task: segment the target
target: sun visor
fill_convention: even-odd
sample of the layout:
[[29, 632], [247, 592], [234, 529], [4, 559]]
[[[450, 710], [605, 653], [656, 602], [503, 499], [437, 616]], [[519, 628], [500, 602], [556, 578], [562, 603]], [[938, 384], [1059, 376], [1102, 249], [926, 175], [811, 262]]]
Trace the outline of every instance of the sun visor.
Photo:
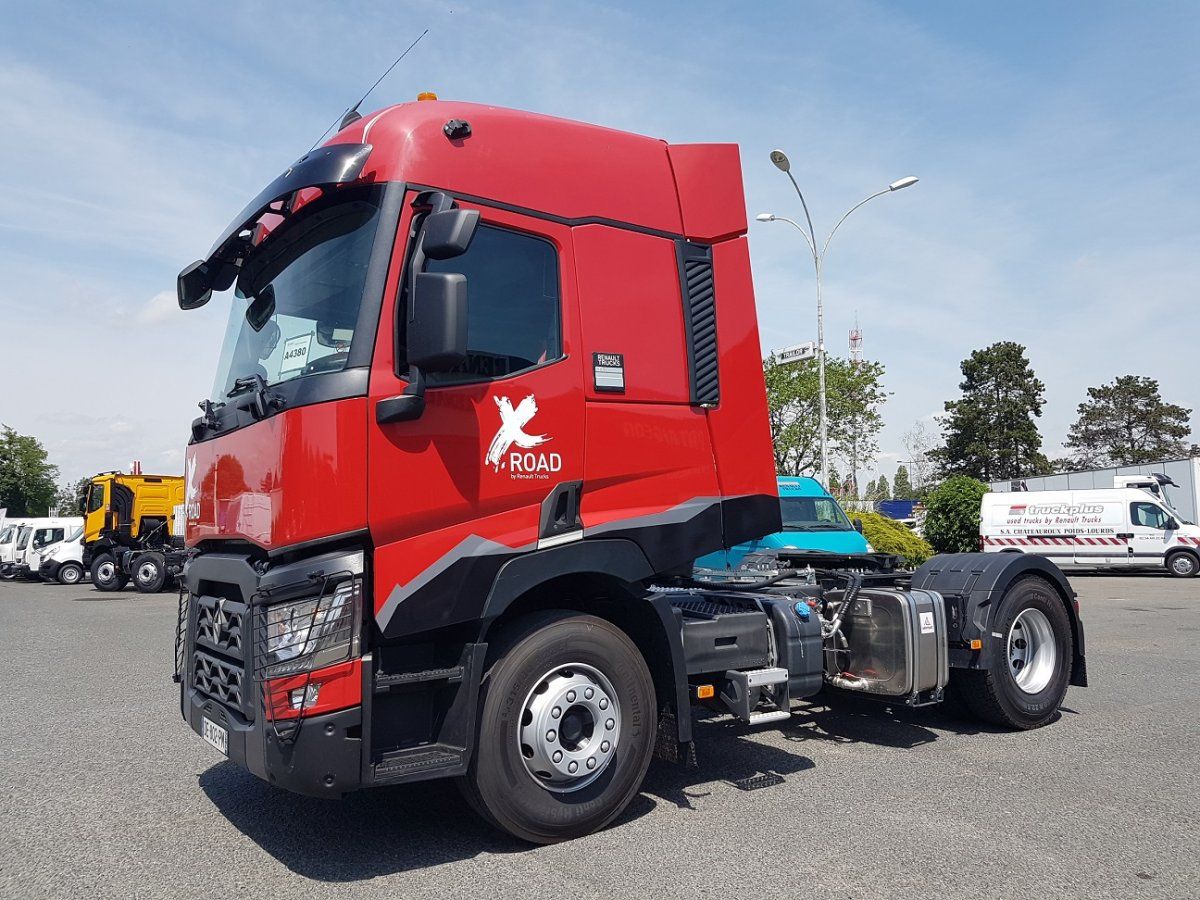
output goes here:
[[298, 160], [249, 203], [224, 231], [211, 248], [206, 259], [191, 264], [180, 273], [177, 280], [177, 292], [180, 308], [189, 309], [203, 305], [208, 300], [212, 290], [226, 290], [236, 277], [238, 261], [250, 244], [243, 234], [275, 203], [304, 188], [321, 187], [350, 183], [359, 177], [372, 150], [371, 144], [341, 143], [316, 148]]

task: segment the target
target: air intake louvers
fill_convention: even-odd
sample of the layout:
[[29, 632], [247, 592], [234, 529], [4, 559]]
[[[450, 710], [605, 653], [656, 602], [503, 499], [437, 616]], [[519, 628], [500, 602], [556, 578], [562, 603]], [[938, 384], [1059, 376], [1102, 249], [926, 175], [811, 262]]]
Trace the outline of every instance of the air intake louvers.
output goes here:
[[719, 375], [714, 278], [710, 247], [680, 241], [678, 245], [681, 284], [684, 306], [690, 385], [690, 403], [703, 406], [716, 406], [719, 401]]

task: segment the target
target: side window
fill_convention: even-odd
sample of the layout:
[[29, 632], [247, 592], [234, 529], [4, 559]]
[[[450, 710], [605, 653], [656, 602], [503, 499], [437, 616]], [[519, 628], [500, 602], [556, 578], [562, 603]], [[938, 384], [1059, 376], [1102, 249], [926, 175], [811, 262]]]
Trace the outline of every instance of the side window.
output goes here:
[[93, 484], [90, 489], [87, 510], [88, 513], [94, 512], [100, 509], [104, 503], [104, 484]]
[[1153, 528], [1161, 530], [1166, 528], [1167, 514], [1155, 504], [1142, 502], [1136, 502], [1131, 505], [1131, 522], [1137, 526]]
[[428, 260], [425, 271], [460, 273], [466, 276], [468, 304], [468, 352], [466, 361], [456, 372], [428, 374], [431, 385], [505, 377], [562, 357], [562, 348], [558, 261], [555, 247], [547, 240], [491, 226], [480, 225], [466, 254], [447, 260]]

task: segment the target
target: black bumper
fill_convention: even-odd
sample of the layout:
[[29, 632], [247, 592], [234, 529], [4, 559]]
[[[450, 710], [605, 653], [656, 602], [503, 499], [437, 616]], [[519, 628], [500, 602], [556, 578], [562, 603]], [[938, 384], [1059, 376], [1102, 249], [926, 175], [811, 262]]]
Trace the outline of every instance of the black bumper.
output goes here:
[[38, 576], [44, 580], [57, 580], [58, 572], [62, 564], [54, 560], [44, 560], [41, 564], [38, 571]]
[[287, 733], [288, 740], [279, 739], [271, 725], [264, 721], [248, 722], [236, 712], [192, 689], [185, 689], [183, 715], [194, 732], [201, 734], [202, 718], [207, 718], [228, 731], [228, 759], [273, 785], [304, 795], [335, 799], [362, 786], [361, 708], [357, 707], [303, 719], [296, 732], [290, 732], [293, 723], [280, 721], [280, 731]]

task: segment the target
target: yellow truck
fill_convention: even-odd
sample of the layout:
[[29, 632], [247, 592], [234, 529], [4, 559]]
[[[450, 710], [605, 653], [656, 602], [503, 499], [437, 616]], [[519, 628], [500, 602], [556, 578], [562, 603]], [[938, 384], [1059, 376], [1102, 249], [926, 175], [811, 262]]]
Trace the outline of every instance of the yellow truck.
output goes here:
[[138, 591], [149, 593], [161, 590], [181, 572], [184, 557], [182, 538], [175, 536], [175, 512], [185, 499], [184, 477], [106, 472], [93, 477], [80, 507], [84, 519], [83, 546], [83, 565], [90, 573], [93, 586], [100, 591], [121, 591], [132, 578]]

